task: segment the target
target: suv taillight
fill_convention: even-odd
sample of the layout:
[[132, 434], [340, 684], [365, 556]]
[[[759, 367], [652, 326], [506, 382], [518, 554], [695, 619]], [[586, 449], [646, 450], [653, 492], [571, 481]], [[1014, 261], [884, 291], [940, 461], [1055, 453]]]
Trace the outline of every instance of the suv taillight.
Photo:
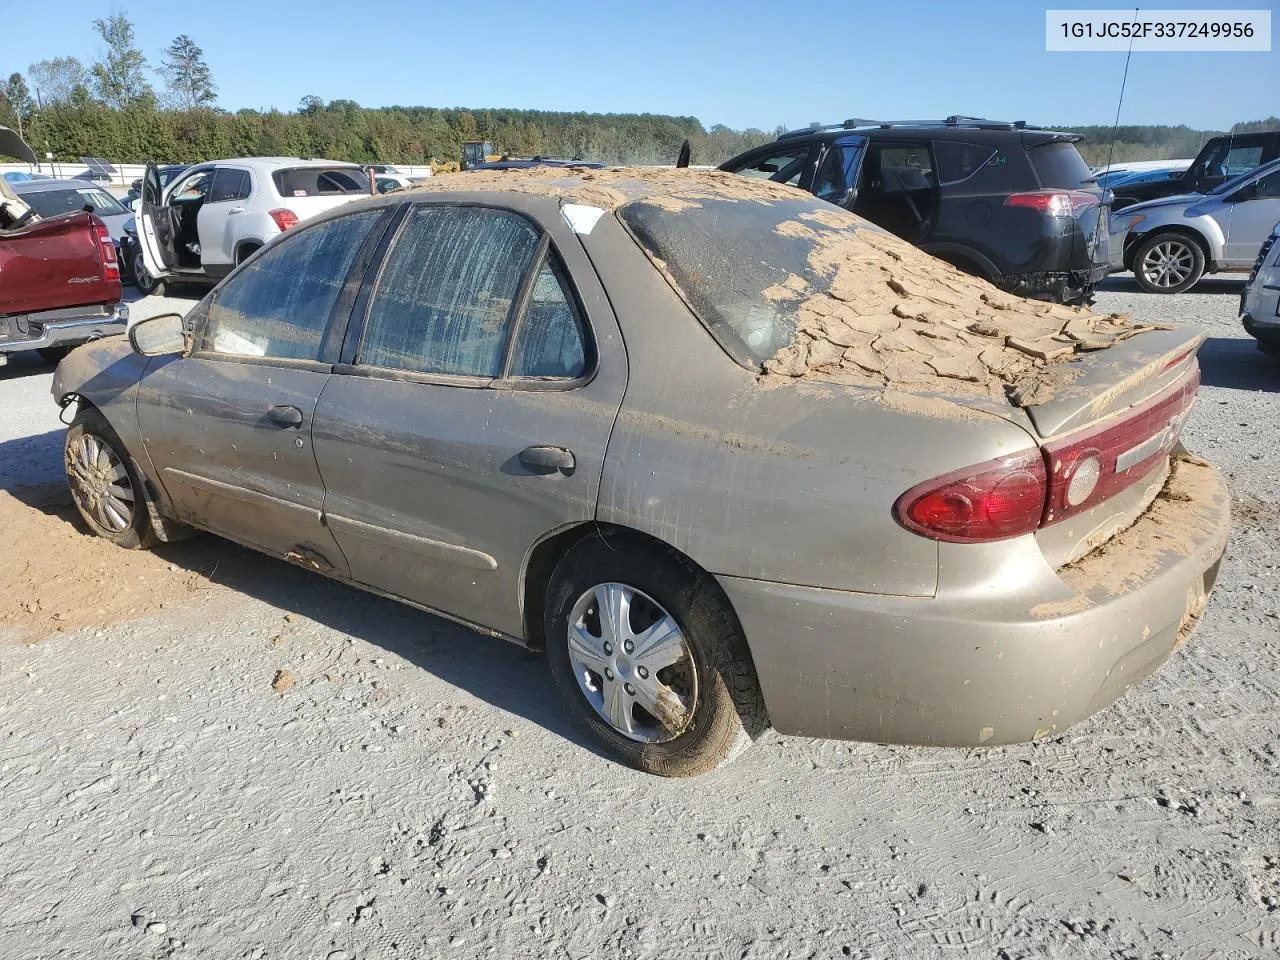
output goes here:
[[298, 217], [294, 212], [288, 209], [278, 208], [269, 211], [269, 215], [282, 232], [286, 231], [298, 223]]
[[1044, 513], [1047, 488], [1044, 460], [1038, 448], [981, 463], [920, 484], [903, 494], [894, 505], [894, 515], [903, 526], [926, 537], [947, 542], [968, 543], [986, 542], [1010, 538], [1035, 531]]
[[116, 248], [106, 225], [102, 221], [94, 219], [93, 228], [98, 247], [104, 278], [109, 281], [119, 281], [121, 277]]
[[1100, 205], [1101, 201], [1100, 196], [1084, 191], [1047, 189], [1013, 194], [1006, 198], [1005, 206], [1031, 208], [1052, 216], [1072, 216], [1088, 208]]

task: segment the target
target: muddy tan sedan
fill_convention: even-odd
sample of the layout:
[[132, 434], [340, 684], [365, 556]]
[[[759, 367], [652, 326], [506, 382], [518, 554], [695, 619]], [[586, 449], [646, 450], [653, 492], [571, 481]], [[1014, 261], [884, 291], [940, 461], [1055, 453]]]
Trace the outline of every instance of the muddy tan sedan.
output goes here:
[[54, 399], [76, 408], [66, 441], [67, 478], [84, 519], [96, 533], [133, 548], [204, 529], [339, 579], [545, 651], [568, 708], [621, 761], [660, 775], [692, 775], [718, 766], [770, 726], [785, 734], [939, 745], [999, 744], [1053, 735], [1106, 705], [1167, 659], [1200, 617], [1228, 536], [1228, 499], [1219, 472], [1181, 450], [1178, 437], [1197, 390], [1200, 334], [1011, 297], [793, 189], [713, 172], [530, 170], [441, 176], [425, 187], [356, 203], [290, 230], [233, 272], [188, 315], [138, 322], [129, 338], [81, 347], [57, 369]]

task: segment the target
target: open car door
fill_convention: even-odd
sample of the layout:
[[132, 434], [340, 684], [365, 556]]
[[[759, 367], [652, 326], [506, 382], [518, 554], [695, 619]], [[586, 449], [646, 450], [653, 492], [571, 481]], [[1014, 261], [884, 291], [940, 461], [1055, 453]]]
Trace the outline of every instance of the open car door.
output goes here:
[[162, 188], [157, 167], [148, 162], [142, 182], [141, 197], [136, 217], [137, 233], [144, 263], [151, 276], [159, 280], [168, 275], [177, 262], [171, 210], [162, 203]]

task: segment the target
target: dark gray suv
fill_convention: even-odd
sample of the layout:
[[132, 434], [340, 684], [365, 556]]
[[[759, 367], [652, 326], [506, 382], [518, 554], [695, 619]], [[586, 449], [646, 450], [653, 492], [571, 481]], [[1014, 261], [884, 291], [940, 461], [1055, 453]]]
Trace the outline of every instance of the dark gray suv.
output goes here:
[[839, 125], [798, 130], [721, 164], [723, 170], [795, 185], [855, 213], [931, 253], [1006, 290], [1026, 297], [1072, 303], [1089, 302], [1095, 285], [1107, 275], [1109, 192], [1100, 188], [1075, 146], [1081, 136], [1009, 123], [954, 116], [939, 122], [849, 120]]

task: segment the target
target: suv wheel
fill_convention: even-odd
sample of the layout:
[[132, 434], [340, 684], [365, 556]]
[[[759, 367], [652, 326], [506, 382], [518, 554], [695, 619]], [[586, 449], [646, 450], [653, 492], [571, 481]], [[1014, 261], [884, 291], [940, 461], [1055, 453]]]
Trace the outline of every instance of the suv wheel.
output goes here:
[[134, 254], [132, 266], [134, 287], [144, 296], [155, 294], [159, 296], [164, 296], [165, 289], [163, 281], [158, 280], [152, 276], [146, 266], [141, 251]]
[[1205, 264], [1204, 254], [1199, 244], [1185, 234], [1168, 232], [1155, 234], [1141, 242], [1134, 253], [1133, 266], [1136, 281], [1143, 290], [1153, 293], [1180, 293], [1192, 287], [1203, 275]]
[[571, 548], [555, 569], [547, 594], [545, 628], [547, 652], [555, 682], [570, 713], [618, 760], [637, 769], [662, 776], [687, 777], [709, 771], [731, 760], [767, 728], [767, 715], [741, 626], [717, 583], [682, 556], [657, 544], [609, 534], [591, 536]]

